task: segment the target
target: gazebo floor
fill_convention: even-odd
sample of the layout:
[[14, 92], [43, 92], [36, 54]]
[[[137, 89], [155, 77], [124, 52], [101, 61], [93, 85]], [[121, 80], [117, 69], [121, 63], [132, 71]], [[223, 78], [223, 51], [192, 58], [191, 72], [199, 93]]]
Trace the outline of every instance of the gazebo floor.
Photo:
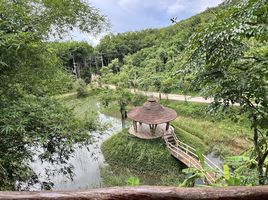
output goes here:
[[158, 124], [156, 129], [155, 132], [156, 133], [152, 133], [149, 127], [149, 125], [145, 124], [139, 125], [141, 124], [137, 123], [137, 132], [135, 132], [134, 128], [132, 125], [129, 129], [129, 133], [139, 138], [144, 139], [153, 139], [162, 137], [164, 133], [166, 128], [166, 124]]

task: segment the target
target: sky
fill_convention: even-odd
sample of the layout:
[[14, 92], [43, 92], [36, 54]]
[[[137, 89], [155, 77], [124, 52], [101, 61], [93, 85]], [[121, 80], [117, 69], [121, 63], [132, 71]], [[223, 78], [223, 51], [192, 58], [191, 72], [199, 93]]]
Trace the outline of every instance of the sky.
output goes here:
[[[173, 17], [177, 17], [177, 21], [183, 20], [203, 11], [210, 7], [214, 7], [223, 1], [221, 0], [88, 0], [90, 4], [100, 10], [102, 14], [107, 16], [111, 24], [111, 32], [116, 33], [131, 31], [135, 31], [144, 29], [149, 28], [158, 28], [167, 26], [172, 24], [170, 20]], [[95, 46], [99, 41], [102, 36], [95, 37], [85, 34], [79, 32], [75, 32], [72, 37], [73, 40], [82, 40], [87, 41], [91, 44]]]

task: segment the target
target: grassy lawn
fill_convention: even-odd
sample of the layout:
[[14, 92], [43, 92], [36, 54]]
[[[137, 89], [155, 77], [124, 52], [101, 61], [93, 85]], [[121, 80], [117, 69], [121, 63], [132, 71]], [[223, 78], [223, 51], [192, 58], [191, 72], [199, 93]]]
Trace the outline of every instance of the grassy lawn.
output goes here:
[[207, 120], [195, 119], [195, 118], [179, 116], [177, 119], [172, 122], [172, 124], [179, 139], [192, 146], [196, 148], [197, 147], [204, 151], [202, 152], [208, 153], [213, 152], [223, 157], [233, 155], [238, 155], [250, 147], [250, 143], [248, 139], [249, 131], [247, 129], [228, 122], [212, 122]]
[[170, 101], [168, 102], [162, 102], [163, 104], [176, 110], [178, 114], [177, 119], [172, 122], [172, 124], [179, 139], [180, 139], [192, 146], [197, 147], [207, 153], [213, 152], [223, 157], [231, 155], [237, 155], [241, 153], [250, 147], [251, 143], [249, 141], [251, 134], [248, 121], [244, 118], [237, 122], [233, 122], [228, 116], [220, 115], [222, 116], [215, 116], [207, 112], [207, 104], [190, 103]]

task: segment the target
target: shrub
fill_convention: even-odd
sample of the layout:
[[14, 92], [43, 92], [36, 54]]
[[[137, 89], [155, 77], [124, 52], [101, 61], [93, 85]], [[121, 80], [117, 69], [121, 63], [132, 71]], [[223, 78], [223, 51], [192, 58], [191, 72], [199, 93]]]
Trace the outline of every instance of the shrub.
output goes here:
[[77, 90], [77, 96], [80, 97], [85, 97], [87, 95], [86, 86], [87, 86], [84, 80], [80, 79], [77, 80], [78, 85]]

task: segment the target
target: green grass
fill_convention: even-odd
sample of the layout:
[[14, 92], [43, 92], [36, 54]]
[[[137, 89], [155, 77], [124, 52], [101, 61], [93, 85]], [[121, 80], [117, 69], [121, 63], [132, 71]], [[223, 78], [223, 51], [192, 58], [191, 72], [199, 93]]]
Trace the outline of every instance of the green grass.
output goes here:
[[203, 103], [197, 103], [187, 102], [168, 100], [161, 100], [161, 102], [160, 103], [165, 106], [169, 107], [177, 111], [178, 116], [184, 116], [196, 118], [208, 118], [208, 115], [206, 111], [208, 105]]
[[184, 176], [177, 172], [172, 171], [168, 173], [158, 174], [160, 173], [154, 174], [156, 173], [146, 172], [142, 172], [135, 170], [115, 165], [109, 166], [111, 165], [105, 165], [101, 170], [101, 176], [103, 181], [104, 187], [123, 186], [124, 186], [128, 185], [127, 180], [131, 177], [135, 177], [139, 179], [140, 183], [140, 185], [149, 185], [170, 186], [178, 186], [182, 181], [184, 177]]
[[179, 140], [183, 141], [184, 142], [197, 149], [200, 149], [201, 151], [206, 153], [207, 151], [206, 146], [202, 139], [201, 139], [195, 135], [190, 132], [187, 131], [183, 129], [176, 125], [176, 123], [172, 123], [175, 132]]
[[223, 157], [233, 155], [238, 155], [250, 147], [251, 144], [248, 139], [250, 136], [250, 131], [247, 127], [242, 127], [234, 123], [223, 121], [214, 122], [207, 120], [203, 119], [199, 119], [188, 117], [183, 117], [181, 116], [171, 123], [175, 126], [175, 131], [179, 139], [183, 140], [186, 143], [194, 147], [205, 147], [203, 148], [204, 153], [208, 153], [213, 152]]
[[118, 104], [116, 103], [118, 102], [112, 101], [114, 102], [110, 102], [108, 106], [105, 107], [105, 106], [100, 103], [100, 112], [108, 116], [119, 118], [121, 118], [121, 117]]
[[[104, 174], [106, 182], [106, 186], [125, 185], [128, 177], [133, 176], [140, 178], [143, 184], [166, 185], [174, 184], [178, 185], [181, 180], [183, 176], [181, 170], [185, 167], [182, 163], [171, 156], [167, 149], [163, 140], [162, 139], [146, 140], [140, 139], [129, 134], [127, 130], [123, 130], [123, 131], [113, 136], [104, 142], [101, 147], [104, 156], [106, 161], [111, 167], [110, 172], [104, 169]], [[122, 169], [125, 173], [119, 173]], [[114, 175], [109, 175], [111, 173]], [[121, 184], [117, 183], [120, 182]]]
[[74, 110], [74, 112], [77, 117], [81, 117], [85, 116], [88, 112], [97, 112], [97, 100], [95, 95], [94, 94], [90, 94], [83, 98], [77, 98], [76, 96], [72, 96], [66, 97], [63, 99], [62, 100], [66, 105], [68, 107]]
[[[213, 152], [222, 157], [233, 155], [238, 155], [247, 149], [252, 145], [249, 141], [251, 134], [249, 123], [246, 117], [241, 117], [240, 121], [235, 122], [230, 119], [230, 116], [224, 115], [218, 115], [216, 116], [207, 112], [208, 105], [206, 104], [197, 103], [172, 101], [162, 101], [161, 103], [171, 108], [175, 109], [178, 115], [177, 119], [172, 122], [172, 124], [179, 139], [192, 146], [200, 148], [204, 153], [208, 153]], [[236, 108], [233, 108], [233, 112], [237, 112]]]
[[149, 171], [155, 173], [167, 173], [171, 170], [179, 171], [184, 165], [173, 158], [168, 151], [164, 142], [162, 139], [146, 140], [138, 138], [129, 134], [127, 130], [123, 130], [123, 131], [113, 136], [107, 140], [103, 143], [101, 148], [106, 160], [109, 164], [120, 164], [120, 166], [138, 170], [141, 171]]

